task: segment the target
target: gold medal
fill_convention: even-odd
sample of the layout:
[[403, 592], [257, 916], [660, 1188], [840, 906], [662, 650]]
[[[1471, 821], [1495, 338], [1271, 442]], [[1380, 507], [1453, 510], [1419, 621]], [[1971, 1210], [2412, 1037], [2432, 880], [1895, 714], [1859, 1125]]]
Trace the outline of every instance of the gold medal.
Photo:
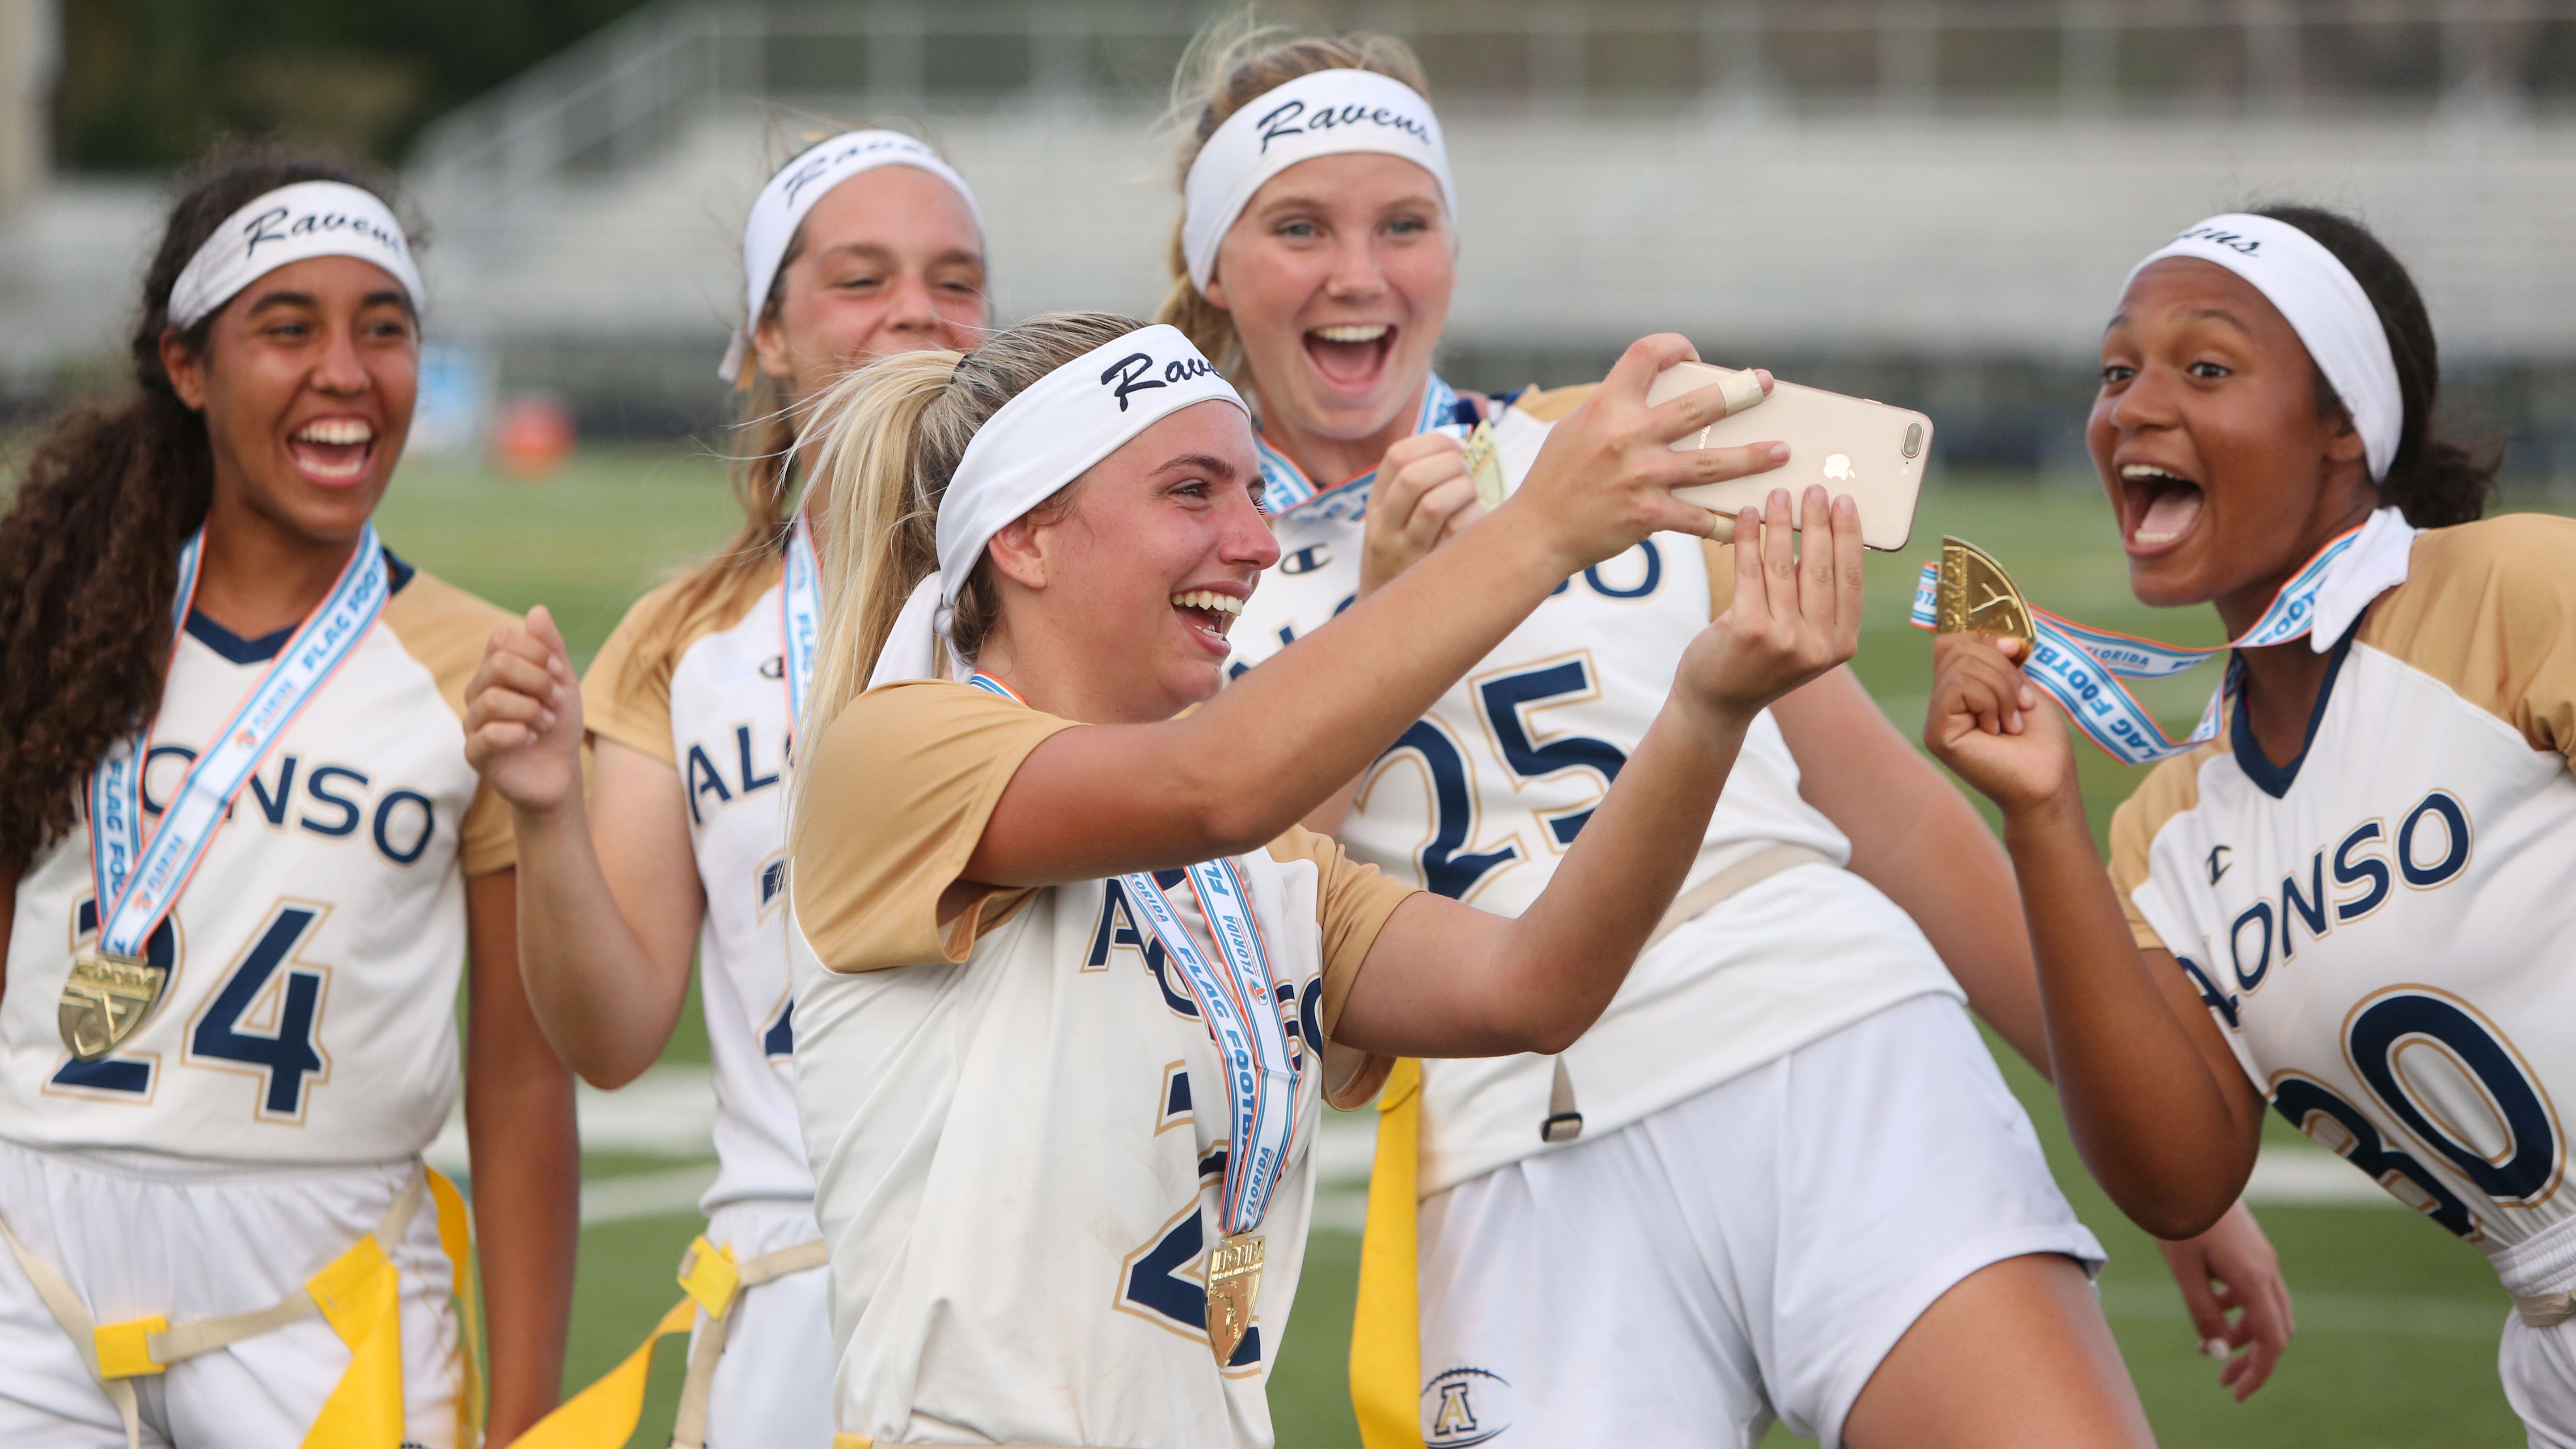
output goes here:
[[1975, 546], [1955, 537], [1944, 537], [1939, 568], [1936, 607], [1938, 633], [1976, 632], [2017, 638], [2023, 641], [2025, 661], [2036, 641], [2035, 626], [2026, 600], [1999, 564]]
[[103, 1057], [132, 1035], [152, 1012], [166, 988], [170, 971], [141, 959], [120, 956], [92, 949], [76, 953], [58, 1004], [58, 1031], [75, 1058], [86, 1063]]
[[1209, 1340], [1219, 1367], [1228, 1366], [1251, 1324], [1260, 1284], [1264, 1255], [1264, 1240], [1247, 1232], [1223, 1236], [1209, 1257], [1206, 1324]]
[[1464, 458], [1478, 498], [1486, 512], [1491, 512], [1501, 506], [1507, 494], [1504, 470], [1491, 423], [1480, 421], [1464, 443]]

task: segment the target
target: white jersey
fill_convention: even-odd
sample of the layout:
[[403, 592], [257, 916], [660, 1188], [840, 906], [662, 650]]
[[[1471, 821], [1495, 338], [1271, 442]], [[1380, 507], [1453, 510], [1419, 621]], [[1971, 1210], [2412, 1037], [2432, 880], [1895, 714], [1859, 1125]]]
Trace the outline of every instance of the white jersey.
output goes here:
[[814, 1189], [797, 1123], [791, 1062], [794, 1039], [784, 929], [787, 746], [790, 718], [785, 687], [780, 568], [775, 562], [686, 612], [671, 607], [681, 584], [666, 585], [635, 605], [596, 657], [584, 681], [585, 724], [591, 732], [674, 766], [686, 796], [692, 847], [706, 901], [699, 948], [700, 979], [717, 1109], [713, 1129], [720, 1174], [700, 1201], [704, 1212], [747, 1200], [809, 1201]]
[[[75, 1061], [60, 1037], [56, 1007], [73, 955], [97, 934], [88, 829], [82, 824], [37, 859], [19, 880], [0, 1007], [0, 1137], [29, 1147], [142, 1151], [196, 1160], [269, 1164], [362, 1164], [418, 1153], [446, 1120], [457, 1085], [456, 998], [467, 944], [463, 878], [508, 868], [515, 860], [506, 807], [480, 785], [464, 754], [463, 693], [491, 632], [507, 614], [388, 556], [394, 593], [365, 637], [286, 729], [237, 798], [176, 906], [145, 948], [170, 973], [164, 997], [132, 1036], [96, 1062]], [[245, 641], [195, 613], [179, 639], [150, 739], [142, 791], [147, 830], [205, 743], [249, 693], [293, 631]]]
[[2114, 818], [2112, 869], [2141, 945], [2171, 951], [2199, 989], [2249, 1078], [2283, 1114], [2441, 1225], [2484, 1248], [2515, 1293], [2564, 1290], [2576, 1276], [2576, 1200], [2566, 1188], [2567, 1130], [2553, 1103], [2576, 1098], [2568, 1024], [2576, 1021], [2576, 980], [2554, 960], [2576, 933], [2576, 789], [2567, 754], [2576, 744], [2576, 521], [2522, 515], [2427, 532], [2414, 542], [2406, 581], [2382, 595], [2336, 649], [2301, 758], [2276, 768], [2252, 741], [2240, 711], [2226, 736], [2159, 766]]
[[[793, 842], [791, 948], [798, 993], [798, 1085], [830, 1259], [839, 1430], [888, 1443], [991, 1443], [1205, 1449], [1272, 1442], [1266, 1387], [1298, 1284], [1313, 1195], [1312, 1147], [1325, 1074], [1320, 1051], [1377, 930], [1413, 889], [1348, 861], [1328, 839], [1300, 830], [1239, 859], [1297, 1065], [1294, 1136], [1259, 1232], [1267, 1247], [1251, 1329], [1221, 1366], [1206, 1335], [1206, 1257], [1215, 1240], [1230, 1130], [1224, 1074], [1184, 980], [1115, 880], [979, 895], [943, 926], [937, 916], [1006, 784], [1032, 749], [1070, 723], [960, 684], [918, 683], [872, 690], [851, 704], [805, 762], [809, 808]], [[1163, 893], [1202, 951], [1214, 953], [1190, 890]]]
[[[1516, 915], [1532, 903], [1661, 708], [1681, 653], [1732, 590], [1732, 553], [1692, 536], [1661, 534], [1568, 580], [1370, 768], [1340, 836], [1352, 855], [1403, 879], [1498, 914]], [[1958, 990], [1913, 922], [1866, 882], [1844, 870], [1812, 865], [1783, 874], [1687, 923], [1642, 955], [1607, 1012], [1565, 1057], [1590, 1138], [1637, 1120], [1914, 995]], [[1544, 1056], [1425, 1062], [1420, 1189], [1426, 1196], [1539, 1151], [1554, 1067]], [[1370, 476], [1321, 492], [1273, 519], [1282, 552], [1230, 632], [1238, 675], [1330, 620], [1356, 591]], [[1778, 843], [1808, 847], [1838, 865], [1849, 860], [1850, 842], [1800, 795], [1798, 767], [1767, 710], [1749, 732], [1684, 889]], [[1588, 388], [1525, 396], [1495, 420], [1508, 481], [1517, 486], [1552, 425]]]

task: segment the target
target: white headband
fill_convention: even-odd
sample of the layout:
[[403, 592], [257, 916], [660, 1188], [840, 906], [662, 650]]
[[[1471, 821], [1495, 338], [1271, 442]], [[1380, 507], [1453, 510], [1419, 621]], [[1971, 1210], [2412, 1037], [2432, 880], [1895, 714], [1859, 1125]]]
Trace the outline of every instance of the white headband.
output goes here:
[[2169, 257], [2191, 257], [2223, 266], [2255, 287], [2288, 321], [2342, 403], [2364, 443], [2371, 479], [2383, 480], [2394, 459], [2404, 424], [2403, 403], [2388, 337], [2371, 300], [2346, 267], [2323, 244], [2289, 223], [2256, 215], [2233, 213], [2213, 216], [2181, 234], [2133, 268], [2122, 290], [2148, 265]]
[[1003, 405], [974, 435], [942, 497], [935, 526], [939, 572], [919, 582], [902, 609], [869, 680], [870, 686], [934, 676], [934, 639], [947, 639], [954, 605], [993, 536], [1158, 421], [1184, 408], [1215, 399], [1246, 407], [1222, 374], [1176, 328], [1158, 323], [1129, 333], [1057, 368]]
[[293, 183], [263, 194], [225, 219], [197, 250], [172, 287], [167, 314], [171, 327], [185, 331], [262, 277], [291, 263], [323, 256], [346, 256], [374, 263], [395, 277], [418, 310], [424, 291], [400, 223], [380, 198], [362, 188], [333, 180]]
[[1401, 81], [1366, 69], [1335, 68], [1303, 75], [1264, 93], [1225, 120], [1205, 142], [1189, 169], [1184, 185], [1183, 253], [1193, 284], [1204, 294], [1214, 271], [1220, 243], [1263, 184], [1292, 165], [1324, 155], [1379, 152], [1420, 164], [1438, 183], [1443, 204], [1453, 222], [1458, 207], [1438, 120], [1426, 98]]
[[736, 382], [748, 352], [750, 340], [786, 252], [804, 218], [821, 198], [856, 175], [887, 165], [911, 166], [947, 182], [963, 199], [980, 235], [984, 225], [978, 204], [963, 177], [926, 144], [910, 136], [882, 129], [847, 132], [807, 149], [775, 174], [756, 197], [745, 225], [742, 254], [746, 283], [746, 314], [718, 370], [722, 380]]

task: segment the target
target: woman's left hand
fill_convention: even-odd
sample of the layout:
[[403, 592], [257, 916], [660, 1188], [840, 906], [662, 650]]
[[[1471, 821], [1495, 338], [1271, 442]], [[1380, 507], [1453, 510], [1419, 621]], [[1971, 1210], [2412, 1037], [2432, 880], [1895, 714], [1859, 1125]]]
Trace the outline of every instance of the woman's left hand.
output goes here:
[[1359, 595], [1365, 598], [1435, 548], [1485, 516], [1460, 443], [1440, 432], [1426, 432], [1401, 439], [1387, 451], [1371, 485], [1365, 522]]
[[2241, 1199], [2213, 1227], [2193, 1239], [2159, 1242], [2201, 1340], [2203, 1354], [2224, 1361], [2219, 1380], [2242, 1403], [2269, 1379], [2295, 1331], [2290, 1297], [2274, 1249]]
[[1850, 659], [1856, 651], [1864, 601], [1861, 526], [1855, 502], [1847, 495], [1829, 500], [1822, 486], [1808, 488], [1802, 513], [1807, 523], [1803, 551], [1794, 551], [1788, 491], [1773, 489], [1762, 511], [1747, 507], [1736, 517], [1736, 587], [1730, 608], [1694, 639], [1684, 655], [1674, 688], [1695, 690], [1708, 702], [1749, 717], [1775, 699]]

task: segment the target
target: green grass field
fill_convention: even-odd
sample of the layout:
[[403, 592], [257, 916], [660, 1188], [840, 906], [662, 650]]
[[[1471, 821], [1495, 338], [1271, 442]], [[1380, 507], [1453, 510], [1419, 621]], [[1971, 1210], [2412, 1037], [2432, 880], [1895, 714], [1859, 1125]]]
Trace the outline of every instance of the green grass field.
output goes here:
[[[2151, 1244], [2119, 1216], [2077, 1163], [2046, 1085], [2009, 1055], [2004, 1068], [2038, 1125], [2061, 1184], [2112, 1255], [2102, 1283], [2106, 1307], [2163, 1443], [2214, 1446], [2517, 1445], [2523, 1439], [2494, 1379], [2495, 1341], [2508, 1305], [2482, 1258], [2410, 1213], [2379, 1205], [2261, 1208], [2296, 1295], [2301, 1334], [2271, 1385], [2242, 1407], [2220, 1392]], [[662, 450], [584, 452], [555, 480], [539, 485], [504, 483], [472, 467], [408, 466], [380, 516], [386, 539], [407, 558], [509, 607], [553, 606], [580, 658], [596, 648], [629, 601], [665, 572], [711, 549], [728, 534], [733, 513], [719, 468], [701, 452], [676, 445]], [[2204, 612], [2162, 616], [2135, 606], [2102, 502], [2088, 486], [1949, 480], [1928, 492], [1910, 549], [1873, 558], [1871, 617], [1857, 668], [1901, 729], [1918, 730], [1928, 681], [1928, 640], [1904, 623], [1913, 572], [1946, 532], [1974, 539], [2006, 562], [2035, 601], [2090, 622], [2186, 642], [2217, 640], [2215, 620]], [[626, 1354], [676, 1294], [669, 1274], [698, 1220], [674, 1212], [585, 1229], [569, 1381], [583, 1384]], [[1342, 1380], [1359, 1240], [1354, 1234], [1325, 1232], [1313, 1244], [1298, 1313], [1273, 1381], [1273, 1408], [1286, 1449], [1357, 1445]], [[2133, 782], [2128, 773], [2088, 750], [2084, 777], [2098, 830]], [[635, 1444], [663, 1444], [677, 1385], [678, 1348], [665, 1347], [662, 1377]], [[2193, 716], [2209, 680], [2197, 675], [2149, 699], [2169, 719]], [[587, 1166], [593, 1181], [669, 1170], [668, 1161], [596, 1157]], [[669, 1052], [673, 1062], [704, 1062], [704, 1040], [693, 1019]]]

